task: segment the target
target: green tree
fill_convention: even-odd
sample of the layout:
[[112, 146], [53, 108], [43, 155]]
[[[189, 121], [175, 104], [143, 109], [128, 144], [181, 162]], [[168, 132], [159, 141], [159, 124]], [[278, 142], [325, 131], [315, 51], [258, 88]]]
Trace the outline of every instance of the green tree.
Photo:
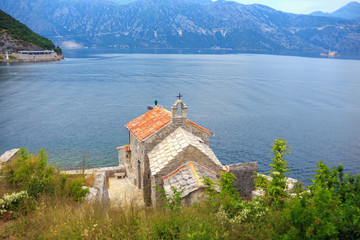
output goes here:
[[270, 165], [273, 169], [267, 172], [272, 179], [269, 181], [263, 176], [258, 176], [256, 180], [256, 184], [257, 188], [262, 188], [265, 192], [265, 198], [269, 203], [275, 207], [280, 207], [284, 204], [285, 200], [288, 196], [287, 191], [286, 193], [287, 181], [286, 183], [287, 176], [286, 174], [290, 171], [288, 168], [287, 162], [284, 157], [287, 154], [291, 154], [290, 149], [292, 148], [287, 145], [287, 141], [284, 139], [276, 139], [273, 144], [271, 152], [274, 156]]

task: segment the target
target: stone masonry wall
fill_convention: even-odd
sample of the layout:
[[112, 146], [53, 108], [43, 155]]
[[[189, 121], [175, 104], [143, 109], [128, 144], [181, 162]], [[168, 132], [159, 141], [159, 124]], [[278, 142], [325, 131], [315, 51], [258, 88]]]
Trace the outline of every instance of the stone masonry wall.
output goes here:
[[228, 164], [229, 170], [229, 172], [234, 174], [237, 178], [236, 182], [235, 183], [235, 188], [239, 189], [240, 196], [244, 197], [249, 200], [251, 199], [252, 195], [252, 191], [255, 190], [255, 186], [254, 177], [252, 177], [258, 169], [257, 162], [250, 162], [246, 163], [237, 163], [229, 165]]
[[123, 148], [118, 149], [118, 157], [119, 165], [124, 165], [125, 167], [126, 159], [126, 154], [125, 147], [121, 147]]
[[142, 167], [144, 156], [144, 144], [141, 143], [134, 135], [130, 134], [130, 143], [129, 143], [131, 151], [131, 156], [130, 160], [126, 165], [127, 174], [132, 183], [141, 188], [141, 183], [138, 182], [138, 171], [139, 165], [138, 167], [139, 162], [138, 162], [140, 159], [140, 168]]

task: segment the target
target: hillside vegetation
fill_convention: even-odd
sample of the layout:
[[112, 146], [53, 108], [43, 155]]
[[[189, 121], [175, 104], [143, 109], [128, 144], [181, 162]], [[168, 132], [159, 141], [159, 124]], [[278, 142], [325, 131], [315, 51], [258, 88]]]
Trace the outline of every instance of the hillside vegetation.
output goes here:
[[4, 11], [0, 10], [0, 29], [2, 33], [6, 32], [11, 38], [21, 40], [25, 42], [31, 43], [40, 47], [40, 48], [50, 50], [55, 48], [55, 46], [52, 41], [36, 33], [35, 33], [25, 25], [21, 23], [6, 13]]
[[5, 239], [200, 239], [322, 239], [360, 239], [360, 175], [344, 174], [342, 166], [329, 167], [320, 161], [311, 184], [306, 189], [299, 184], [292, 195], [286, 192], [286, 176], [289, 171], [285, 157], [290, 151], [285, 140], [276, 139], [272, 149], [274, 157], [271, 165], [272, 170], [267, 173], [273, 179], [257, 178], [257, 187], [263, 189], [264, 195], [252, 201], [246, 201], [240, 198], [237, 189], [233, 188], [235, 176], [227, 172], [222, 172], [218, 183], [205, 178], [206, 193], [202, 201], [191, 206], [183, 206], [179, 204], [181, 199], [179, 190], [173, 188], [173, 194], [167, 198], [163, 194], [163, 202], [156, 208], [141, 208], [134, 205], [123, 207], [110, 207], [106, 205], [95, 205], [81, 201], [83, 194], [78, 182], [68, 182], [59, 176], [53, 168], [46, 166], [46, 154], [42, 149], [37, 156], [31, 156], [23, 148], [17, 161], [5, 168], [5, 178], [0, 179], [0, 190], [4, 192], [23, 191], [3, 196], [0, 200], [0, 238]]

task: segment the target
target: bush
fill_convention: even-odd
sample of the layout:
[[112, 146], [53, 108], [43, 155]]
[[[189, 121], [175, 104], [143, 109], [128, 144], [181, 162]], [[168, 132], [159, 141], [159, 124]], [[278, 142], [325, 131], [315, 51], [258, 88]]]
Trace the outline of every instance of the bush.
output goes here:
[[71, 197], [77, 201], [81, 200], [88, 192], [88, 189], [82, 189], [82, 187], [85, 183], [83, 178], [68, 179], [68, 175], [62, 175], [52, 166], [47, 166], [47, 153], [41, 148], [36, 156], [28, 153], [26, 148], [20, 148], [18, 158], [14, 161], [5, 165], [4, 171], [5, 173], [5, 180], [16, 189], [26, 190], [29, 195], [37, 198], [39, 195], [43, 194], [51, 196], [56, 194], [65, 195]]
[[286, 184], [287, 174], [290, 170], [288, 169], [287, 162], [283, 157], [287, 154], [291, 154], [289, 149], [292, 147], [287, 146], [287, 141], [284, 139], [275, 139], [273, 145], [272, 150], [269, 154], [273, 153], [274, 157], [271, 164], [272, 170], [267, 172], [272, 179], [271, 181], [267, 181], [263, 176], [258, 176], [256, 180], [256, 189], [262, 188], [265, 192], [265, 200], [271, 205], [276, 208], [278, 207], [282, 207], [288, 195], [286, 191], [287, 182]]
[[163, 206], [166, 208], [171, 210], [172, 211], [180, 208], [181, 206], [181, 204], [180, 203], [183, 198], [181, 196], [185, 189], [178, 191], [177, 188], [173, 187], [171, 190], [174, 192], [171, 194], [167, 194], [165, 190], [160, 188], [158, 185], [155, 185], [154, 188], [156, 191], [156, 192], [160, 194], [160, 199], [163, 203]]
[[38, 155], [34, 156], [34, 155], [28, 153], [26, 148], [20, 148], [18, 158], [14, 161], [6, 165], [5, 166], [5, 178], [7, 182], [16, 188], [18, 188], [26, 190], [30, 196], [37, 197], [41, 193], [50, 194], [54, 194], [59, 182], [59, 176], [53, 166], [47, 166], [47, 153], [42, 149], [39, 150]]
[[328, 167], [323, 162], [319, 162], [314, 179], [309, 187], [310, 191], [300, 194], [293, 198], [289, 198], [285, 203], [283, 211], [275, 211], [271, 213], [274, 238], [281, 239], [360, 239], [360, 199], [359, 176], [355, 177], [350, 174], [344, 175], [342, 166], [334, 167]]
[[26, 213], [29, 210], [34, 208], [34, 205], [29, 203], [32, 203], [31, 199], [26, 191], [22, 191], [18, 193], [6, 194], [0, 199], [0, 214], [1, 218], [5, 218], [8, 219], [16, 216], [22, 213]]
[[85, 184], [84, 180], [79, 178], [76, 179], [68, 181], [67, 182], [65, 185], [65, 191], [66, 195], [72, 198], [77, 201], [79, 201], [83, 199], [89, 191], [89, 189], [87, 188], [82, 188]]
[[58, 45], [57, 47], [53, 49], [57, 54], [58, 55], [62, 55], [62, 50]]

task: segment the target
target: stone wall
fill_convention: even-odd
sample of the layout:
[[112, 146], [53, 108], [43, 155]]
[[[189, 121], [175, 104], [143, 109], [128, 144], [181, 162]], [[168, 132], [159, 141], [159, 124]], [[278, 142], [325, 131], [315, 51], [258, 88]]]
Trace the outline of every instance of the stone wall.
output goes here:
[[93, 188], [97, 190], [95, 194], [95, 202], [101, 204], [109, 204], [109, 196], [108, 192], [107, 179], [106, 172], [98, 172], [94, 174], [95, 180]]
[[239, 189], [239, 192], [240, 196], [250, 200], [252, 196], [252, 191], [256, 190], [255, 189], [255, 177], [253, 177], [256, 173], [258, 168], [257, 163], [258, 162], [250, 162], [246, 163], [237, 163], [229, 165], [228, 164], [229, 172], [234, 174], [237, 178], [236, 182], [235, 183], [235, 188]]
[[126, 159], [126, 155], [125, 146], [124, 146], [117, 148], [118, 150], [118, 157], [119, 165], [124, 165], [125, 167]]
[[15, 54], [17, 53], [9, 54], [9, 56], [15, 57], [15, 59], [11, 59], [5, 60], [7, 59], [2, 59], [1, 62], [39, 62], [52, 61], [56, 61], [60, 60], [64, 58], [61, 54], [61, 56], [57, 55], [54, 51], [54, 53], [48, 54], [35, 55], [23, 54]]
[[[202, 187], [190, 193], [183, 198], [180, 202], [181, 204], [190, 205], [194, 204], [195, 202], [199, 202], [200, 200], [204, 198], [204, 193], [205, 195], [206, 191], [204, 187]], [[206, 199], [206, 196], [205, 197]]]
[[[114, 174], [117, 173], [124, 173], [125, 171], [125, 169], [123, 165], [118, 165], [120, 166], [107, 167], [99, 168], [95, 168], [85, 169], [84, 172], [85, 175], [89, 175], [94, 174], [98, 172], [105, 172], [107, 177], [114, 177]], [[81, 174], [83, 173], [82, 169], [77, 169], [73, 170], [61, 171], [62, 173], [69, 174]]]
[[125, 165], [126, 167], [127, 174], [132, 183], [137, 186], [142, 183], [138, 183], [138, 167], [139, 162], [138, 162], [140, 159], [140, 165], [143, 160], [144, 156], [143, 152], [144, 152], [143, 148], [143, 144], [132, 134], [130, 132], [130, 141], [129, 143], [131, 151], [131, 157], [127, 160]]

